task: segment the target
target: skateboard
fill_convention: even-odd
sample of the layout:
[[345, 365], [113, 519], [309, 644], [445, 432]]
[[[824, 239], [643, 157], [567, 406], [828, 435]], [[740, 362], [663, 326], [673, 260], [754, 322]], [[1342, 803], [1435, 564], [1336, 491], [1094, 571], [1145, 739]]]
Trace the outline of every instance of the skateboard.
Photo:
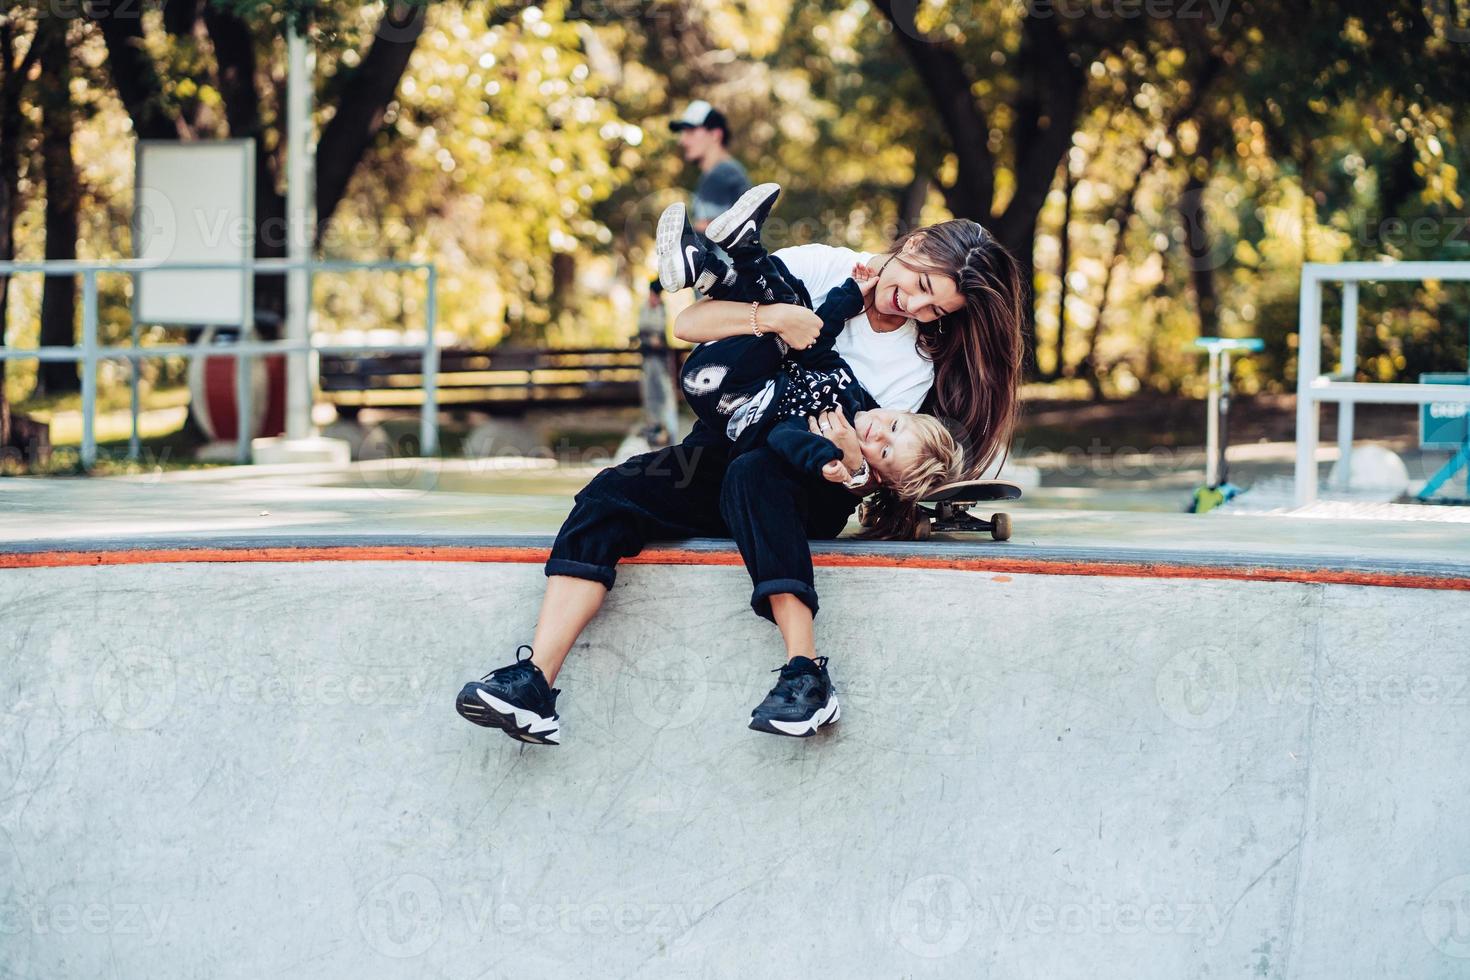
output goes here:
[[[994, 480], [959, 482], [943, 485], [919, 502], [924, 518], [914, 531], [916, 540], [926, 540], [936, 531], [988, 532], [996, 542], [1010, 539], [1012, 528], [1010, 516], [1003, 512], [993, 513], [988, 521], [969, 514], [970, 508], [983, 502], [1018, 499], [1023, 495], [1020, 486], [1011, 482]], [[863, 523], [868, 524], [864, 514]]]

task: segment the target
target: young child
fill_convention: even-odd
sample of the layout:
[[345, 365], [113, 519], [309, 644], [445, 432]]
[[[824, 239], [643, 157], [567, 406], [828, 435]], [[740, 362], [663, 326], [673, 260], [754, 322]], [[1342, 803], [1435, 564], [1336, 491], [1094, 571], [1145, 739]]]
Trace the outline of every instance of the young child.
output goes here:
[[[862, 492], [886, 486], [904, 500], [915, 500], [963, 472], [963, 454], [949, 431], [933, 416], [881, 409], [832, 347], [847, 321], [864, 310], [864, 291], [853, 278], [831, 291], [816, 313], [823, 325], [816, 343], [804, 350], [789, 350], [780, 338], [755, 332], [700, 345], [688, 357], [680, 380], [689, 405], [704, 423], [731, 440], [731, 458], [766, 445], [798, 469]], [[694, 284], [710, 298], [762, 304], [789, 303], [810, 307], [806, 292], [761, 245], [760, 229], [780, 193], [779, 184], [764, 184], [747, 193], [734, 207], [710, 222], [709, 239], [729, 253], [733, 267], [718, 259], [689, 226], [682, 203], [670, 206], [661, 217], [657, 237], [661, 282], [670, 293]], [[818, 432], [816, 420], [829, 411], [852, 423], [861, 451], [862, 460], [849, 470], [839, 446]], [[859, 266], [853, 275], [871, 282], [872, 272]]]

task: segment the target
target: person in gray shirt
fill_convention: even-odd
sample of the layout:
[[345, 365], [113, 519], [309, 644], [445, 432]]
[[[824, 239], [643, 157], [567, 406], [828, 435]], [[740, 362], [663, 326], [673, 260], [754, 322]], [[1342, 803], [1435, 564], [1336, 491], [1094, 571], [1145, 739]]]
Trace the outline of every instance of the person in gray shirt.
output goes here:
[[691, 103], [682, 116], [669, 124], [671, 130], [679, 134], [679, 144], [686, 161], [699, 164], [701, 175], [695, 189], [690, 215], [691, 223], [696, 231], [703, 233], [709, 222], [732, 206], [752, 186], [745, 169], [728, 151], [729, 127], [725, 115], [702, 100]]
[[[678, 133], [680, 149], [686, 161], [699, 164], [701, 174], [695, 188], [689, 218], [693, 229], [702, 234], [710, 221], [733, 206], [752, 185], [745, 169], [728, 151], [730, 131], [725, 115], [704, 100], [696, 100], [689, 105], [681, 116], [669, 123], [670, 130]], [[657, 305], [661, 285], [655, 280], [651, 287], [650, 301]]]

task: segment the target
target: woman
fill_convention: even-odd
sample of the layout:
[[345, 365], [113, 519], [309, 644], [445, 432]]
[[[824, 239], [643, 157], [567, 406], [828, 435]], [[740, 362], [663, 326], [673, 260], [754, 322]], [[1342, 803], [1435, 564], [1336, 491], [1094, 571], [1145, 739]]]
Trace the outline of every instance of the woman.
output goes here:
[[[682, 444], [642, 455], [600, 473], [579, 494], [544, 567], [549, 581], [531, 646], [517, 648], [515, 662], [463, 687], [456, 708], [468, 720], [534, 744], [560, 744], [554, 681], [569, 651], [614, 584], [616, 561], [637, 554], [649, 541], [699, 537], [734, 537], [754, 584], [751, 605], [755, 613], [776, 623], [785, 641], [787, 660], [776, 686], [752, 714], [752, 729], [805, 737], [840, 715], [824, 658], [816, 657], [812, 625], [818, 606], [808, 541], [834, 539], [845, 527], [861, 497], [837, 484], [797, 474], [766, 447], [729, 460], [723, 436], [697, 425]], [[850, 320], [834, 348], [847, 360], [858, 379], [884, 408], [926, 412], [952, 421], [978, 474], [1006, 450], [1016, 413], [1021, 363], [1025, 291], [1016, 261], [981, 225], [955, 219], [909, 232], [878, 256], [817, 244], [775, 252], [816, 306], [861, 263], [874, 271], [877, 279], [864, 312]], [[679, 314], [675, 336], [697, 344], [756, 330], [774, 332], [792, 348], [804, 349], [816, 341], [822, 322], [809, 308], [793, 305], [761, 306], [706, 300]], [[876, 507], [884, 534], [897, 537], [912, 529], [913, 515], [880, 498]], [[856, 435], [840, 416], [820, 419], [825, 434], [846, 453], [858, 451]]]

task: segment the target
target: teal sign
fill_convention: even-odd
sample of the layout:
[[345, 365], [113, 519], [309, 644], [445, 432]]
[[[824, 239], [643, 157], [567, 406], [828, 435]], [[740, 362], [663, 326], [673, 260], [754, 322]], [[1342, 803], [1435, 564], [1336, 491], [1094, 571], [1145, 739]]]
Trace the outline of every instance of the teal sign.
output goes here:
[[[1470, 439], [1470, 403], [1428, 402], [1420, 405], [1420, 447], [1427, 449], [1458, 449]], [[1470, 374], [1431, 373], [1420, 375], [1420, 382], [1426, 384], [1470, 385]]]

